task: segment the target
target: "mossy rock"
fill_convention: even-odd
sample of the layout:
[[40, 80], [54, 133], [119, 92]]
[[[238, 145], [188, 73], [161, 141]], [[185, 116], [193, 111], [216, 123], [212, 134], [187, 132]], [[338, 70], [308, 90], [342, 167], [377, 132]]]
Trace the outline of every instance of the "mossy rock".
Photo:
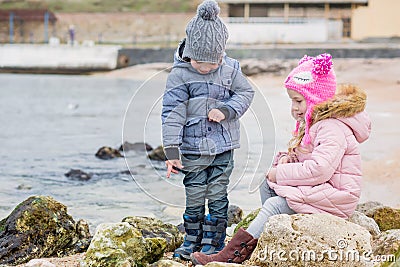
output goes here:
[[398, 209], [394, 209], [390, 207], [382, 206], [384, 207], [378, 207], [368, 212], [367, 215], [368, 216], [374, 219], [378, 225], [381, 231], [384, 231], [392, 229], [400, 229], [400, 210]]
[[7, 218], [3, 219], [0, 223], [0, 264], [19, 264], [24, 263], [34, 258], [38, 258], [56, 256], [61, 254], [79, 240], [75, 228], [75, 222], [71, 216], [67, 213], [67, 207], [48, 196], [32, 196], [18, 205]]
[[114, 223], [100, 224], [98, 227], [83, 261], [82, 266], [99, 267], [133, 266], [145, 266], [150, 263], [157, 262], [163, 255], [167, 244], [164, 238], [144, 238], [139, 230], [134, 228], [128, 222], [124, 222], [120, 223]]
[[156, 238], [154, 237], [163, 238], [166, 240], [167, 244], [166, 252], [171, 252], [180, 246], [183, 242], [183, 235], [179, 231], [177, 227], [171, 224], [162, 222], [162, 221], [154, 218], [146, 217], [133, 216], [131, 217], [127, 217], [122, 220], [122, 222], [127, 222], [135, 228], [139, 230], [145, 238]]
[[235, 233], [241, 228], [247, 229], [249, 225], [255, 218], [258, 214], [261, 208], [257, 209], [248, 214], [243, 220], [238, 223], [234, 230], [234, 234]]

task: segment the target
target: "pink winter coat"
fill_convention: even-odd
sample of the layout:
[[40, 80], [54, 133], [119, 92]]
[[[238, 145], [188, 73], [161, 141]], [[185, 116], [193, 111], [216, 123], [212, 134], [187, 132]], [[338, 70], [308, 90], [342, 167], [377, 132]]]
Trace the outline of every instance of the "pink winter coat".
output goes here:
[[[361, 158], [358, 145], [368, 139], [371, 127], [371, 123], [368, 114], [364, 111], [357, 113], [353, 115], [350, 102], [349, 113], [352, 117], [330, 118], [319, 121], [312, 125], [310, 129], [311, 144], [305, 148], [309, 152], [297, 148], [295, 152], [299, 162], [277, 165], [276, 183], [269, 182], [270, 187], [279, 195], [286, 198], [289, 207], [298, 213], [329, 213], [343, 218], [347, 218], [352, 215], [358, 203], [361, 192]], [[342, 101], [335, 101], [343, 105], [343, 98]]]

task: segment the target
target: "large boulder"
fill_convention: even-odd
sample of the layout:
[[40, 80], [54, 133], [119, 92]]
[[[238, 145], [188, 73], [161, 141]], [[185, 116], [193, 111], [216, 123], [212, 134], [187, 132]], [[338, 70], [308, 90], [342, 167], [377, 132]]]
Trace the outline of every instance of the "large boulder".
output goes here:
[[144, 238], [141, 232], [126, 222], [122, 222], [120, 223], [107, 223], [101, 224], [97, 227], [96, 232], [92, 240], [81, 265], [83, 267], [115, 267], [122, 266], [126, 267], [135, 266], [145, 266], [149, 263], [157, 262], [162, 257], [167, 245], [166, 240], [162, 238]]
[[67, 207], [48, 196], [32, 196], [18, 205], [7, 218], [3, 219], [0, 223], [0, 264], [19, 264], [27, 262], [32, 259], [36, 258], [67, 255], [72, 254], [86, 250], [89, 243], [90, 235], [87, 228], [82, 228], [83, 222], [77, 224], [74, 220], [67, 212]]
[[250, 258], [249, 263], [253, 265], [264, 266], [347, 266], [351, 267], [356, 266], [373, 266], [369, 258], [366, 259], [362, 257], [370, 257], [371, 251], [371, 247], [370, 240], [371, 236], [367, 230], [360, 226], [335, 216], [327, 214], [301, 214], [289, 215], [283, 214], [271, 217], [266, 224], [264, 231], [259, 239], [257, 247]]
[[164, 223], [160, 220], [154, 218], [146, 217], [141, 217], [134, 216], [130, 217], [125, 217], [122, 221], [128, 223], [136, 229], [140, 231], [145, 238], [152, 238], [157, 237], [166, 239], [167, 245], [165, 252], [171, 252], [180, 246], [183, 242], [183, 236], [180, 232], [177, 226], [168, 223]]

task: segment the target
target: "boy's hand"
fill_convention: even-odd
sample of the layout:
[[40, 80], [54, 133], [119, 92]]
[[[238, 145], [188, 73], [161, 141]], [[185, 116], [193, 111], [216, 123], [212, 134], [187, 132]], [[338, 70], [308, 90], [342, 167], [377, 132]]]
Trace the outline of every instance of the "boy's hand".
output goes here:
[[277, 172], [276, 168], [271, 168], [267, 174], [266, 175], [266, 179], [270, 181], [271, 182], [277, 183], [276, 182], [276, 172]]
[[179, 169], [183, 169], [184, 167], [182, 165], [180, 160], [176, 159], [177, 160], [167, 160], [165, 161], [167, 168], [167, 172], [166, 177], [169, 178], [170, 178], [170, 176], [171, 172], [175, 174], [178, 174], [178, 170], [174, 169], [174, 167]]
[[211, 109], [208, 114], [208, 118], [210, 122], [211, 121], [218, 122], [218, 123], [225, 119], [225, 115], [218, 109]]

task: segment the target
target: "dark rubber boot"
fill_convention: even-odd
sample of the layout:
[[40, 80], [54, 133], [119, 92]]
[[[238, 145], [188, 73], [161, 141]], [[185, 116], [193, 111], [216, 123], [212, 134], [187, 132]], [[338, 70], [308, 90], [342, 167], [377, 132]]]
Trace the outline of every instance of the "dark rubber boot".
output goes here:
[[173, 257], [180, 258], [184, 260], [190, 260], [190, 255], [191, 253], [199, 251], [201, 247], [202, 231], [202, 226], [203, 216], [193, 216], [183, 215], [184, 222], [184, 226], [186, 234], [183, 242], [181, 246], [174, 251]]
[[204, 217], [203, 228], [203, 238], [201, 242], [202, 247], [201, 252], [207, 255], [215, 254], [222, 250], [225, 246], [225, 242], [227, 223], [227, 219], [221, 219], [210, 216], [212, 215], [208, 215]]

